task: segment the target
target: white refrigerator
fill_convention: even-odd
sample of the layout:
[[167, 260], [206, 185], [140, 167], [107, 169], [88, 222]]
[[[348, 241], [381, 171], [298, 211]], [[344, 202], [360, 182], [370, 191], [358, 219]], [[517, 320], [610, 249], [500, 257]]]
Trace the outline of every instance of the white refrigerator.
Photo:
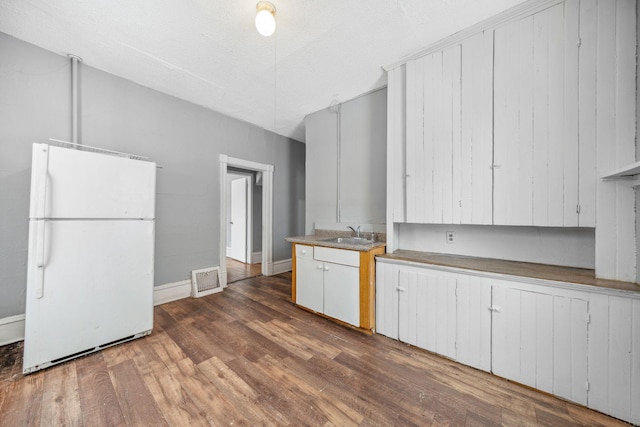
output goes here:
[[23, 372], [30, 373], [115, 344], [150, 334], [153, 324], [153, 292], [156, 164], [133, 156], [82, 146], [75, 147], [35, 143], [33, 147], [32, 165]]

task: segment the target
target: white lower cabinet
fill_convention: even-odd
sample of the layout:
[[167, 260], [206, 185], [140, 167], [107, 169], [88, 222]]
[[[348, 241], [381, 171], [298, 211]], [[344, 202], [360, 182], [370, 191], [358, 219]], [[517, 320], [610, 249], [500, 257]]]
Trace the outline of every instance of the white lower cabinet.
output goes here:
[[359, 291], [359, 268], [345, 265], [326, 263], [325, 261], [324, 266], [324, 314], [352, 325], [359, 326], [360, 322], [359, 303], [360, 298]]
[[296, 249], [296, 304], [356, 326], [360, 326], [359, 253], [355, 251], [302, 245], [297, 244]]
[[319, 312], [323, 311], [324, 298], [323, 295], [323, 280], [322, 263], [318, 262], [314, 260], [314, 246], [296, 245], [296, 276], [297, 284], [296, 303], [312, 310]]
[[376, 263], [376, 332], [454, 359], [460, 362], [584, 405], [636, 424], [640, 423], [640, 295], [541, 280], [520, 278], [508, 279], [491, 277], [491, 273], [471, 271], [463, 272], [442, 267], [392, 262], [379, 258]]
[[588, 300], [567, 295], [536, 292], [519, 289], [517, 285], [507, 283], [492, 285], [492, 373], [558, 396], [586, 405], [588, 384], [587, 369], [588, 345]]
[[398, 338], [403, 341], [454, 359], [456, 355], [455, 343], [456, 315], [455, 295], [456, 281], [452, 278], [429, 274], [414, 270], [404, 270], [399, 272], [398, 290]]
[[456, 339], [456, 361], [486, 371], [491, 371], [491, 313], [488, 308], [491, 304], [491, 285], [489, 279], [473, 276], [457, 275], [456, 300], [456, 314], [457, 318]]
[[408, 267], [399, 268], [391, 264], [377, 262], [376, 305], [376, 332], [454, 359], [456, 355], [456, 279], [449, 276], [425, 269]]

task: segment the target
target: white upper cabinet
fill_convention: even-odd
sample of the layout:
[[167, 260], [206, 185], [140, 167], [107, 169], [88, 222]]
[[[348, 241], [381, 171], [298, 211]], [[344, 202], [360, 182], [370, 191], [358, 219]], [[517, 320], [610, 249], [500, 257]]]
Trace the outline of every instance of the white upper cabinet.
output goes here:
[[[413, 223], [454, 223], [454, 205], [457, 219], [460, 215], [459, 202], [453, 200], [454, 188], [453, 157], [460, 158], [460, 84], [461, 62], [460, 45], [456, 45], [441, 51], [406, 63], [407, 101], [406, 168], [406, 221]], [[456, 189], [459, 194], [459, 181]]]
[[575, 227], [579, 225], [579, 167], [594, 171], [588, 178], [595, 181], [595, 164], [579, 164], [578, 85], [579, 78], [578, 55], [579, 47], [578, 4], [574, 1], [568, 1], [495, 29], [494, 91], [494, 223], [500, 225], [561, 226]]
[[456, 201], [459, 206], [459, 215], [454, 215], [454, 223], [469, 224], [492, 224], [492, 169], [493, 131], [492, 127], [493, 77], [493, 31], [483, 31], [461, 42], [462, 63], [461, 76], [461, 98], [460, 149], [459, 156], [453, 156], [454, 188], [454, 213]]
[[398, 223], [475, 224], [563, 227], [595, 227], [596, 210], [597, 158], [609, 156], [603, 129], [610, 129], [610, 140], [615, 141], [617, 131], [611, 123], [619, 124], [621, 137], [627, 138], [634, 107], [625, 102], [634, 89], [635, 66], [632, 61], [614, 61], [615, 57], [632, 50], [634, 39], [625, 44], [615, 38], [626, 39], [635, 20], [634, 3], [627, 0], [609, 1], [566, 0], [547, 7], [543, 4], [528, 14], [518, 16], [456, 38], [444, 47], [408, 61], [389, 71], [388, 88], [388, 155], [389, 221]]

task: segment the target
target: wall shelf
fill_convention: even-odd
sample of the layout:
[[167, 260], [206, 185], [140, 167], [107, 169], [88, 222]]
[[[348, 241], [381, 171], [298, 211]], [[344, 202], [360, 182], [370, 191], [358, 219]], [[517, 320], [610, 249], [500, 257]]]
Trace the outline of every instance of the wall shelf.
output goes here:
[[625, 179], [631, 178], [635, 176], [640, 174], [640, 161], [633, 163], [620, 168], [608, 174], [601, 177], [602, 180]]

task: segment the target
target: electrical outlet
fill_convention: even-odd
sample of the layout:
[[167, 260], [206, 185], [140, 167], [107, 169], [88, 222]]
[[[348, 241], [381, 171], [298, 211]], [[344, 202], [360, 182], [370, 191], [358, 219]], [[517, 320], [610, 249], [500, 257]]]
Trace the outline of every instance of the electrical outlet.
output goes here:
[[446, 242], [449, 244], [454, 244], [455, 242], [455, 232], [451, 231], [446, 231]]

